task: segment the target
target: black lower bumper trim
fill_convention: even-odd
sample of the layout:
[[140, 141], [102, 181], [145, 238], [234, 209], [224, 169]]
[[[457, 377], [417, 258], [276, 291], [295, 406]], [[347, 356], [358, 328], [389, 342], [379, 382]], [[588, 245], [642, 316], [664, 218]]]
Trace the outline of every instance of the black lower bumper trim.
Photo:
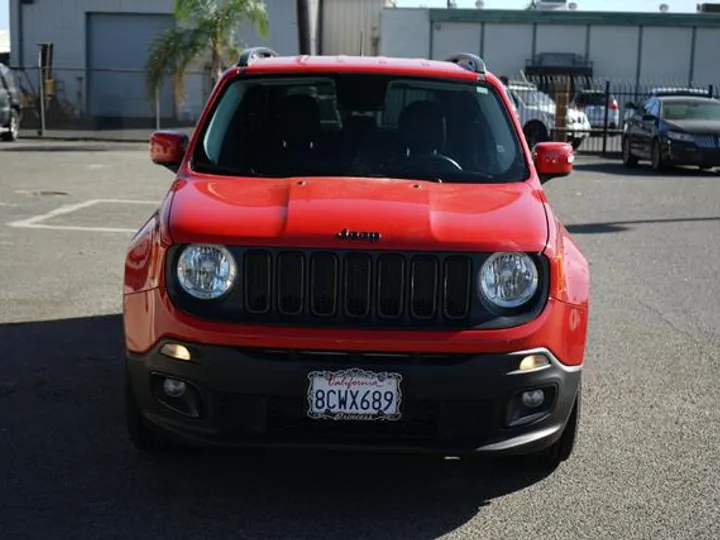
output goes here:
[[[127, 355], [128, 372], [139, 407], [146, 419], [156, 428], [192, 444], [225, 447], [305, 447], [424, 452], [513, 454], [540, 450], [557, 441], [570, 414], [580, 385], [581, 370], [565, 368], [545, 350], [550, 363], [546, 368], [528, 372], [518, 371], [519, 362], [529, 353], [460, 355], [362, 355], [206, 346], [186, 344], [193, 354], [193, 362], [171, 359], [159, 353], [159, 347], [146, 356]], [[402, 375], [401, 418], [396, 420], [317, 420], [308, 416], [308, 372], [316, 370], [338, 370], [353, 367], [373, 372], [392, 372]], [[201, 415], [197, 418], [182, 414], [182, 407], [169, 407], [160, 392], [157, 377], [175, 378], [186, 382], [195, 401], [199, 395]], [[527, 408], [520, 397], [524, 391], [542, 389], [546, 400], [539, 406]]]

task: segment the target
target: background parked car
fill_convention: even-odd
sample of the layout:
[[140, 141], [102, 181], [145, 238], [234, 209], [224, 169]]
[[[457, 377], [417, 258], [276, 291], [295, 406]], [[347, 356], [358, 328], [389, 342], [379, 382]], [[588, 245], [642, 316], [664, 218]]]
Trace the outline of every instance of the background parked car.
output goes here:
[[[547, 94], [539, 90], [534, 84], [523, 81], [507, 81], [506, 87], [515, 107], [521, 122], [526, 139], [531, 147], [536, 143], [550, 140], [553, 130], [556, 124], [556, 102]], [[578, 148], [587, 137], [591, 128], [587, 115], [574, 107], [569, 107], [566, 116], [566, 124], [568, 139], [574, 149]]]
[[720, 165], [720, 101], [709, 97], [691, 96], [652, 96], [628, 119], [622, 141], [622, 159], [625, 166], [635, 166], [640, 159], [649, 159], [653, 168], [658, 171], [673, 165], [694, 165], [702, 169], [709, 169]]
[[18, 139], [20, 119], [20, 93], [18, 84], [12, 71], [3, 64], [0, 64], [0, 139], [7, 141], [13, 141]]
[[587, 116], [593, 130], [598, 130], [592, 135], [601, 135], [605, 125], [606, 105], [607, 98], [607, 122], [608, 130], [616, 130], [620, 128], [620, 114], [618, 102], [616, 96], [611, 93], [606, 99], [606, 94], [604, 90], [583, 89], [576, 92], [571, 102], [574, 107], [584, 112]]
[[[666, 96], [694, 96], [713, 97], [712, 93], [712, 89], [692, 87], [683, 87], [677, 86], [675, 87], [656, 87], [651, 89], [648, 97], [657, 96], [657, 97]], [[625, 122], [634, 115], [637, 106], [634, 102], [629, 102], [624, 105], [625, 110], [623, 120]], [[625, 125], [623, 129], [625, 131], [626, 127]]]

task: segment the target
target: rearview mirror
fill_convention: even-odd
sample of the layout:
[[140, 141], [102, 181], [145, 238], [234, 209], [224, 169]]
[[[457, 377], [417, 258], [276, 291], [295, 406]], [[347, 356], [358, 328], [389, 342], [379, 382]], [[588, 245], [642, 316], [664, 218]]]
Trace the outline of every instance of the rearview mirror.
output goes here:
[[534, 163], [541, 183], [543, 184], [552, 179], [558, 177], [568, 176], [573, 171], [574, 156], [574, 152], [571, 144], [562, 142], [543, 142], [535, 145], [533, 152]]
[[152, 133], [150, 141], [150, 156], [153, 163], [163, 166], [174, 172], [177, 172], [182, 162], [188, 147], [189, 138], [187, 134], [179, 131], [163, 130]]

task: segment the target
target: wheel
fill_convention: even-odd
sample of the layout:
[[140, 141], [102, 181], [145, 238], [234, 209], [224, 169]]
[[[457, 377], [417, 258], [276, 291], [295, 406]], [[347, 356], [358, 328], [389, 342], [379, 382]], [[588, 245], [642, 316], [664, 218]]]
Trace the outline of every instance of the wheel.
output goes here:
[[543, 125], [538, 122], [531, 122], [527, 124], [523, 130], [525, 136], [529, 147], [532, 149], [537, 143], [544, 142], [548, 140], [548, 136], [547, 129]]
[[164, 452], [171, 448], [170, 442], [156, 432], [151, 429], [144, 418], [137, 404], [136, 397], [133, 391], [129, 375], [125, 375], [125, 389], [124, 394], [125, 406], [126, 429], [129, 438], [133, 445], [139, 450], [144, 453], [152, 455]]
[[3, 141], [12, 142], [16, 141], [19, 136], [19, 116], [18, 112], [14, 109], [12, 109], [10, 115], [10, 119], [9, 123], [7, 127], [7, 131], [3, 132], [0, 136]]
[[638, 162], [638, 158], [632, 154], [630, 146], [630, 141], [628, 137], [624, 137], [622, 144], [622, 156], [623, 164], [627, 167], [632, 167], [636, 166]]
[[577, 434], [581, 409], [581, 390], [579, 390], [574, 405], [560, 439], [548, 448], [540, 452], [531, 455], [533, 462], [550, 471], [554, 471], [563, 462], [570, 458], [576, 446]]
[[659, 142], [657, 139], [653, 141], [651, 153], [651, 165], [653, 169], [657, 172], [663, 171], [667, 168], [667, 164], [663, 158]]

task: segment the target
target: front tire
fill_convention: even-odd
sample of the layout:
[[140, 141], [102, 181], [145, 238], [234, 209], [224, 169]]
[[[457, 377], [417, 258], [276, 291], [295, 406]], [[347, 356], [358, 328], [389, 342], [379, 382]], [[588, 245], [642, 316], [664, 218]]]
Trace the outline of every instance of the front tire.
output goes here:
[[632, 154], [632, 152], [629, 138], [624, 136], [622, 144], [622, 156], [623, 164], [627, 167], [632, 167], [636, 166], [638, 162], [638, 158]]
[[548, 132], [544, 125], [538, 122], [534, 121], [526, 125], [523, 131], [527, 141], [527, 143], [531, 150], [538, 143], [548, 141]]
[[541, 467], [551, 472], [558, 468], [561, 463], [569, 459], [572, 455], [576, 446], [578, 428], [581, 409], [581, 391], [579, 388], [573, 408], [560, 438], [548, 448], [540, 452], [531, 455], [532, 460]]
[[6, 125], [7, 130], [0, 135], [3, 141], [10, 142], [16, 141], [19, 137], [19, 115], [16, 109], [12, 109], [10, 115], [10, 120], [7, 127]]
[[651, 152], [651, 165], [653, 170], [657, 172], [662, 172], [668, 168], [668, 164], [663, 157], [662, 152], [659, 141], [656, 138], [653, 142]]
[[149, 455], [159, 454], [170, 449], [170, 445], [168, 441], [156, 432], [152, 430], [143, 416], [137, 404], [137, 399], [133, 391], [129, 375], [126, 373], [124, 391], [126, 427], [128, 438], [137, 450]]

